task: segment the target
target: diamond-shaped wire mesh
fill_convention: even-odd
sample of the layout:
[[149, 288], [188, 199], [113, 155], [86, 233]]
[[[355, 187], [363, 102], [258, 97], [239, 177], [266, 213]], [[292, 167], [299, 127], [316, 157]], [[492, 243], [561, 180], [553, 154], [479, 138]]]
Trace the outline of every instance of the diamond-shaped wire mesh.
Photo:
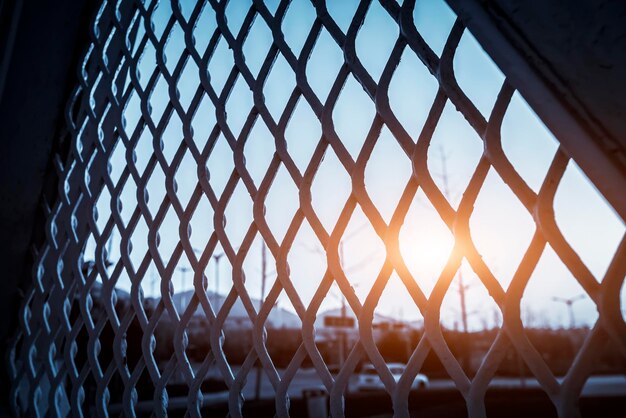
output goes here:
[[[73, 145], [66, 159], [57, 161], [60, 198], [48, 207], [47, 238], [33, 270], [33, 285], [21, 310], [21, 324], [10, 358], [15, 412], [25, 415], [107, 414], [116, 404], [131, 417], [143, 401], [159, 416], [167, 414], [170, 382], [179, 378], [187, 388], [186, 406], [190, 416], [200, 416], [203, 399], [201, 384], [214, 367], [228, 389], [229, 414], [240, 417], [244, 401], [243, 388], [258, 363], [274, 388], [276, 415], [289, 416], [288, 387], [307, 356], [330, 396], [331, 415], [342, 416], [348, 380], [363, 359], [373, 364], [390, 396], [397, 416], [409, 417], [409, 390], [429, 351], [435, 353], [465, 400], [470, 416], [485, 416], [484, 393], [509, 347], [515, 348], [562, 416], [575, 416], [581, 388], [591, 372], [595, 353], [609, 338], [626, 354], [626, 343], [619, 294], [624, 278], [626, 251], [623, 238], [604, 277], [595, 277], [563, 236], [554, 216], [554, 197], [570, 157], [559, 147], [538, 192], [530, 188], [503, 151], [500, 129], [514, 90], [505, 80], [488, 117], [457, 84], [453, 62], [464, 28], [460, 21], [455, 22], [439, 55], [426, 42], [414, 24], [415, 1], [361, 1], [345, 23], [335, 21], [323, 1], [302, 2], [283, 0], [269, 4], [256, 0], [235, 13], [228, 10], [243, 3], [212, 0], [192, 2], [105, 0], [90, 28], [91, 45], [80, 67], [79, 81], [66, 114]], [[564, 379], [559, 382], [524, 333], [519, 306], [526, 286], [548, 244], [556, 253], [597, 307], [600, 315]], [[508, 287], [504, 289], [477, 250], [469, 226], [475, 203], [489, 172], [500, 177], [535, 221], [534, 235]], [[503, 314], [503, 324], [474, 378], [469, 378], [444, 339], [440, 318], [441, 304], [465, 259]], [[412, 201], [421, 190], [454, 237], [454, 246], [429, 296], [409, 271], [399, 249], [399, 233]], [[372, 333], [375, 309], [394, 270], [423, 318], [425, 332], [397, 383], [378, 350]], [[429, 168], [429, 145], [448, 101], [463, 116], [485, 148], [457, 205], [453, 205]], [[329, 297], [334, 282], [358, 319], [358, 339], [337, 376], [331, 374], [316, 345], [314, 325], [321, 303]], [[384, 246], [385, 259], [363, 302], [357, 296], [341, 263], [341, 241], [356, 210], [361, 211]], [[416, 57], [438, 85], [420, 132], [412, 134], [391, 108], [389, 90], [402, 56]], [[383, 129], [389, 132], [413, 170], [396, 205], [385, 215], [367, 188], [365, 174]], [[301, 342], [286, 368], [279, 374], [267, 347], [267, 320], [280, 296], [287, 297], [301, 323]], [[289, 261], [296, 235], [308, 223], [321, 246], [327, 269], [309, 302], [303, 302]], [[313, 195], [314, 181], [324, 159], [333, 154], [352, 187], [332, 226], [320, 218]], [[375, 4], [398, 33], [389, 56], [380, 56], [377, 66], [365, 66], [357, 44], [363, 23]], [[375, 110], [363, 131], [366, 139], [356, 148], [342, 140], [334, 115], [350, 82], [362, 90], [363, 101], [347, 105], [356, 113], [361, 104]], [[244, 262], [255, 239], [263, 241], [277, 277], [261, 304], [255, 303], [245, 282]], [[235, 369], [225, 354], [224, 326], [235, 303], [241, 303], [252, 325], [252, 348]], [[280, 232], [270, 226], [265, 206], [280, 177], [285, 188], [284, 206], [292, 205], [294, 213]], [[223, 299], [208, 296], [207, 269], [222, 258], [231, 266], [230, 291]], [[197, 311], [208, 321], [209, 346], [202, 353], [203, 361], [193, 367], [189, 360], [189, 341]], [[306, 135], [317, 129], [316, 138], [305, 157], [288, 148], [289, 137]], [[194, 296], [182, 303], [175, 298], [174, 274], [188, 274]], [[298, 2], [301, 30], [292, 39], [283, 34], [282, 23]], [[156, 361], [166, 337], [159, 333], [159, 324], [166, 316], [172, 322], [168, 361]], [[313, 122], [295, 131], [288, 121], [302, 108], [310, 109]], [[130, 282], [129, 303], [118, 299], [117, 284], [123, 280]], [[259, 130], [272, 140], [259, 146], [249, 139]], [[322, 36], [332, 40], [331, 48], [320, 52], [316, 48]], [[233, 161], [220, 161], [213, 151], [222, 146]], [[253, 38], [270, 39], [265, 50], [246, 41]], [[207, 239], [198, 241], [190, 230], [210, 229]], [[250, 219], [229, 216], [238, 207], [245, 207]], [[275, 66], [290, 74], [291, 79], [275, 78]], [[232, 222], [244, 223], [241, 231], [233, 231]], [[160, 296], [147, 302], [146, 291]], [[90, 245], [93, 261], [83, 255]], [[231, 59], [226, 69], [220, 59]], [[114, 236], [121, 238], [111, 249]]]

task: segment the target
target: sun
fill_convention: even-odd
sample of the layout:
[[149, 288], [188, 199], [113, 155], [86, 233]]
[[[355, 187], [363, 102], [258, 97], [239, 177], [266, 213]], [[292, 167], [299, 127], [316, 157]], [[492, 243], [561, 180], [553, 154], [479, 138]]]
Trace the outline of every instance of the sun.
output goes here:
[[424, 223], [418, 228], [404, 228], [401, 232], [399, 238], [400, 253], [404, 262], [416, 281], [421, 287], [432, 288], [442, 271], [451, 254], [454, 247], [454, 238], [451, 232], [445, 226], [438, 225], [434, 223]]

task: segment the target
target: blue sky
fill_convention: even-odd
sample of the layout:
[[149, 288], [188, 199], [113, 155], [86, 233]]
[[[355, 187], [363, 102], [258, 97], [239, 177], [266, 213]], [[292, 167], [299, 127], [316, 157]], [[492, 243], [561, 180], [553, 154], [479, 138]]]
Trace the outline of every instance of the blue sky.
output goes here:
[[[574, 163], [570, 163], [555, 197], [556, 220], [566, 238], [597, 279], [601, 279], [626, 227]], [[474, 243], [501, 284], [506, 288], [527, 247], [535, 227], [531, 216], [492, 169], [478, 198], [470, 223]], [[407, 266], [422, 289], [429, 294], [452, 248], [453, 238], [421, 189], [413, 202], [401, 231], [401, 250]], [[448, 177], [451, 203], [456, 206], [482, 153], [483, 143], [455, 107], [448, 103], [435, 131], [429, 153], [429, 168], [442, 189], [444, 171]], [[532, 190], [538, 190], [559, 144], [517, 92], [502, 123], [503, 150]], [[583, 293], [578, 283], [548, 246], [527, 286], [522, 303], [525, 320], [532, 325], [560, 326], [569, 320], [564, 306], [551, 300], [553, 296], [569, 297]], [[415, 142], [422, 128], [437, 89], [437, 81], [410, 49], [406, 49], [388, 89], [392, 110]], [[364, 173], [367, 191], [385, 220], [389, 219], [412, 172], [411, 163], [389, 130], [384, 127]], [[454, 68], [459, 85], [484, 116], [488, 116], [505, 77], [466, 30], [455, 55]], [[358, 207], [348, 225], [347, 234], [356, 231], [345, 243], [345, 268], [359, 298], [363, 301], [385, 258], [384, 246]], [[358, 155], [376, 110], [358, 82], [350, 75], [333, 111], [336, 132], [354, 159]], [[357, 54], [370, 74], [377, 81], [398, 36], [398, 26], [375, 0], [356, 39]], [[330, 147], [312, 184], [313, 205], [325, 228], [330, 232], [351, 191], [351, 180]], [[289, 256], [291, 278], [305, 305], [309, 302], [326, 269], [326, 259], [313, 250], [321, 246], [306, 220], [298, 233]], [[321, 127], [309, 104], [301, 97], [285, 133], [290, 155], [303, 174], [321, 135]], [[324, 29], [308, 61], [306, 75], [314, 92], [323, 103], [342, 63], [343, 53]], [[285, 167], [281, 167], [266, 201], [266, 220], [280, 242], [298, 206], [298, 192]], [[455, 17], [443, 0], [418, 1], [414, 15], [416, 27], [436, 54], [440, 55]], [[246, 166], [258, 187], [275, 150], [274, 138], [259, 117], [245, 145]], [[280, 54], [263, 89], [267, 106], [276, 121], [295, 85], [295, 75]], [[298, 56], [314, 18], [314, 9], [307, 0], [293, 0], [281, 27], [291, 50]], [[493, 324], [496, 306], [467, 264], [461, 268], [466, 283], [472, 284], [467, 294], [472, 329]], [[252, 201], [240, 181], [227, 207], [227, 232], [233, 246], [238, 247], [252, 219]], [[394, 272], [376, 311], [408, 319], [420, 319], [419, 312]], [[220, 195], [234, 168], [232, 151], [223, 136], [219, 137], [207, 163], [212, 188]], [[261, 18], [256, 19], [244, 47], [247, 64], [255, 77], [271, 44], [272, 34]], [[253, 104], [251, 92], [240, 76], [226, 104], [227, 122], [237, 136]], [[191, 245], [202, 250], [213, 231], [213, 209], [204, 196], [191, 219]], [[219, 93], [232, 69], [232, 52], [221, 38], [208, 68], [212, 84]], [[206, 95], [193, 118], [194, 140], [201, 149], [216, 124], [215, 107]], [[197, 183], [197, 165], [188, 151], [175, 176], [181, 201], [186, 204]], [[260, 294], [260, 241], [257, 237], [244, 263], [246, 286], [253, 297]], [[160, 230], [159, 252], [167, 259], [179, 240], [179, 222], [171, 208]], [[162, 137], [163, 153], [169, 164], [182, 140], [182, 123], [175, 111]], [[198, 66], [189, 59], [177, 88], [181, 102], [186, 109], [199, 83]], [[205, 7], [194, 30], [196, 48], [203, 52], [217, 26], [209, 7]], [[154, 215], [165, 193], [165, 176], [158, 164], [148, 184], [149, 209]], [[327, 10], [345, 33], [358, 1], [330, 1]], [[183, 31], [176, 24], [165, 48], [168, 71], [173, 70], [184, 47]], [[154, 149], [153, 136], [145, 129], [135, 149], [137, 168], [143, 172]], [[442, 306], [442, 323], [452, 327], [460, 320], [454, 282]], [[138, 66], [140, 84], [143, 89], [155, 68], [155, 49], [148, 41]], [[133, 235], [131, 259], [136, 267], [146, 254], [147, 227], [141, 221]], [[250, 2], [231, 0], [226, 10], [230, 31], [238, 32]], [[149, 100], [153, 118], [158, 119], [170, 98], [162, 76]], [[137, 192], [131, 178], [121, 194], [122, 218], [127, 222], [137, 202]], [[588, 298], [574, 305], [578, 323], [592, 324], [598, 315]], [[129, 136], [140, 118], [140, 101], [135, 93], [124, 111]], [[155, 33], [160, 36], [171, 13], [168, 2], [163, 2], [153, 17]], [[116, 179], [127, 164], [121, 142], [111, 157], [112, 177]], [[230, 291], [230, 265], [226, 259], [220, 266], [220, 293]], [[110, 197], [105, 192], [97, 204], [100, 228], [109, 216]], [[175, 291], [191, 289], [191, 273], [184, 281], [179, 271], [172, 277]], [[215, 288], [213, 260], [206, 270], [211, 291]], [[152, 266], [142, 286], [146, 295], [151, 295]], [[338, 306], [338, 296], [328, 296], [320, 309]], [[127, 291], [131, 284], [124, 273], [117, 284]], [[119, 233], [113, 244], [112, 259], [119, 257]], [[93, 258], [93, 241], [88, 242], [85, 259]], [[284, 293], [279, 300], [280, 306], [292, 309]], [[185, 16], [191, 11], [190, 2], [182, 2]], [[278, 3], [272, 0], [267, 7], [273, 14]], [[183, 256], [178, 266], [190, 264]]]

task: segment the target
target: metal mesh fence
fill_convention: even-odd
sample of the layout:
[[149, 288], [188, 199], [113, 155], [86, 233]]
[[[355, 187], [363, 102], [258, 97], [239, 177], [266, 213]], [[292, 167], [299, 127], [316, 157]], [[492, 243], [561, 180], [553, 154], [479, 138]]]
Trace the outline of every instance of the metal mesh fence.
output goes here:
[[[399, 30], [390, 55], [383, 58], [380, 75], [373, 76], [362, 63], [356, 42], [372, 1], [360, 1], [347, 26], [341, 28], [321, 1], [311, 1], [309, 12], [311, 27], [303, 26], [299, 53], [280, 28], [292, 2], [284, 0], [270, 6], [256, 0], [241, 13], [240, 28], [227, 19], [227, 10], [234, 2], [211, 0], [191, 3], [104, 1], [90, 29], [91, 44], [79, 69], [79, 83], [66, 110], [71, 152], [56, 165], [60, 180], [58, 201], [48, 203], [47, 241], [37, 254], [32, 286], [20, 312], [20, 329], [11, 351], [12, 399], [16, 413], [25, 415], [108, 414], [115, 405], [131, 417], [146, 399], [156, 416], [166, 415], [170, 403], [167, 384], [179, 375], [188, 390], [183, 404], [190, 416], [200, 416], [203, 403], [202, 383], [214, 367], [227, 386], [230, 415], [240, 417], [244, 401], [243, 388], [259, 363], [275, 391], [276, 416], [289, 416], [288, 388], [307, 357], [330, 397], [330, 414], [344, 415], [344, 396], [352, 374], [363, 359], [372, 363], [391, 399], [396, 416], [409, 417], [409, 391], [427, 355], [434, 351], [466, 402], [470, 416], [485, 416], [485, 391], [509, 348], [513, 346], [563, 417], [577, 415], [578, 399], [598, 351], [609, 341], [626, 354], [626, 335], [619, 297], [626, 267], [626, 247], [623, 238], [604, 277], [595, 277], [564, 237], [555, 220], [553, 199], [570, 158], [560, 146], [538, 191], [531, 189], [502, 150], [501, 127], [514, 90], [505, 80], [489, 116], [481, 112], [456, 81], [453, 60], [464, 29], [461, 21], [454, 23], [440, 55], [434, 52], [414, 25], [415, 0], [379, 2]], [[519, 307], [525, 287], [547, 245], [557, 254], [598, 309], [599, 317], [563, 380], [558, 380], [524, 333]], [[534, 235], [509, 285], [504, 289], [475, 246], [468, 222], [488, 173], [497, 173], [534, 220]], [[475, 375], [468, 376], [444, 339], [440, 318], [442, 302], [465, 259], [502, 313], [503, 324]], [[399, 231], [418, 190], [422, 191], [454, 237], [454, 246], [429, 296], [425, 293], [409, 270], [399, 248]], [[485, 147], [457, 206], [452, 204], [428, 167], [428, 149], [446, 103], [452, 103]], [[372, 332], [375, 308], [394, 271], [424, 319], [424, 332], [401, 378], [396, 382], [379, 351]], [[388, 89], [404, 53], [416, 56], [439, 86], [418, 135], [411, 135], [392, 110]], [[384, 217], [366, 188], [365, 171], [383, 128], [389, 131], [414, 170], [389, 218]], [[332, 375], [316, 345], [314, 322], [334, 282], [358, 319], [358, 338], [338, 373]], [[358, 207], [385, 246], [385, 260], [363, 302], [358, 298], [341, 262], [340, 244]], [[348, 78], [353, 78], [376, 108], [364, 141], [356, 153], [350, 152], [335, 129], [333, 112]], [[290, 271], [289, 257], [297, 233], [306, 221], [321, 244], [327, 268], [309, 303], [303, 302]], [[351, 192], [330, 229], [321, 221], [312, 200], [312, 184], [325, 155], [334, 154], [351, 181]], [[287, 297], [301, 323], [301, 342], [286, 368], [279, 373], [266, 347], [268, 317], [280, 296]], [[299, 102], [309, 105], [322, 132], [305, 166], [297, 164], [284, 135]], [[281, 239], [267, 224], [265, 203], [280, 170], [284, 170], [297, 190], [297, 208]], [[242, 265], [254, 240], [261, 237], [277, 275], [262, 302], [255, 304], [246, 283]], [[321, 33], [328, 34], [344, 57], [325, 97], [311, 85], [309, 63]], [[252, 348], [235, 369], [223, 351], [225, 322], [235, 303], [241, 303], [252, 325]], [[255, 155], [246, 154], [245, 145], [254, 127], [263, 124], [273, 138], [271, 158], [258, 183], [249, 170]], [[251, 198], [252, 213], [240, 243], [234, 241], [227, 224], [229, 203], [238, 186]], [[282, 106], [269, 106], [264, 87], [279, 57], [296, 79]], [[207, 295], [209, 263], [222, 256], [232, 267], [228, 294], [218, 303]], [[201, 362], [192, 366], [189, 359], [189, 331], [197, 311], [210, 325], [205, 331], [210, 344]], [[216, 188], [210, 158], [218, 140], [228, 145], [234, 164], [220, 191]], [[261, 22], [271, 34], [271, 44], [252, 70], [246, 43], [252, 26]], [[190, 222], [201, 209], [211, 214], [209, 240], [198, 250], [190, 240]], [[172, 320], [172, 355], [160, 364], [154, 356], [159, 345], [156, 328], [164, 316]], [[186, 258], [194, 291], [189, 301], [178, 304], [172, 279]], [[232, 51], [232, 63], [220, 83], [210, 65], [220, 47]], [[150, 268], [157, 269], [159, 298], [149, 307], [144, 296]], [[229, 104], [236, 86], [251, 91], [252, 108]], [[202, 105], [215, 115], [203, 138], [197, 126], [207, 121], [195, 117]], [[170, 254], [162, 248], [166, 223], [175, 224], [176, 235]], [[119, 301], [116, 285], [123, 275], [130, 281], [129, 303]], [[196, 171], [182, 179], [177, 174], [183, 158], [191, 158]], [[215, 21], [215, 30], [199, 42], [206, 15]], [[120, 237], [117, 260], [109, 245], [115, 233]], [[124, 165], [113, 167], [110, 160], [115, 152], [122, 153]], [[156, 57], [152, 68], [141, 63], [148, 50]], [[167, 52], [175, 36], [183, 46], [178, 53]], [[185, 199], [180, 196], [181, 181], [193, 186]], [[137, 387], [148, 380], [151, 392], [144, 396]], [[148, 155], [137, 147], [146, 137], [150, 146]], [[93, 260], [84, 259], [85, 246], [92, 245]], [[121, 198], [130, 183], [134, 199]], [[147, 186], [161, 172], [158, 189]], [[134, 116], [127, 111], [132, 101], [138, 110]], [[178, 137], [167, 134], [177, 122]], [[241, 127], [233, 127], [233, 115], [238, 115]], [[103, 201], [109, 216], [98, 214]], [[145, 251], [137, 252], [141, 240], [146, 243]]]

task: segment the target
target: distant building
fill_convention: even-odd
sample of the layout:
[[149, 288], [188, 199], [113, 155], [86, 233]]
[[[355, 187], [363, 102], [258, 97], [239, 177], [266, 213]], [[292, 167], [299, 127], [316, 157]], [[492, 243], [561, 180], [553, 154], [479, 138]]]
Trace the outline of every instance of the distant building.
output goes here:
[[[332, 341], [336, 339], [339, 332], [343, 331], [346, 333], [349, 342], [358, 340], [358, 319], [354, 313], [349, 309], [345, 309], [345, 316], [352, 319], [352, 326], [344, 327], [338, 327], [330, 325], [333, 322], [328, 320], [342, 316], [341, 308], [335, 308], [317, 314], [315, 324], [316, 336], [315, 334], [316, 341]], [[419, 330], [423, 328], [423, 321], [404, 321], [385, 315], [374, 313], [372, 322], [374, 339], [379, 339], [384, 332], [392, 330]]]
[[[296, 314], [279, 307], [275, 306], [270, 312], [265, 323], [266, 327], [274, 328], [295, 329], [301, 329], [301, 323], [300, 319]], [[224, 328], [229, 329], [238, 329], [253, 328], [253, 323], [241, 299], [237, 298], [230, 310], [224, 323]], [[180, 316], [189, 304], [194, 294], [193, 290], [184, 292], [173, 294], [173, 302]], [[206, 294], [214, 312], [216, 314], [225, 302], [226, 296], [209, 291]], [[205, 316], [204, 309], [199, 303], [193, 316]], [[258, 314], [261, 305], [260, 300], [252, 298], [252, 305]]]

